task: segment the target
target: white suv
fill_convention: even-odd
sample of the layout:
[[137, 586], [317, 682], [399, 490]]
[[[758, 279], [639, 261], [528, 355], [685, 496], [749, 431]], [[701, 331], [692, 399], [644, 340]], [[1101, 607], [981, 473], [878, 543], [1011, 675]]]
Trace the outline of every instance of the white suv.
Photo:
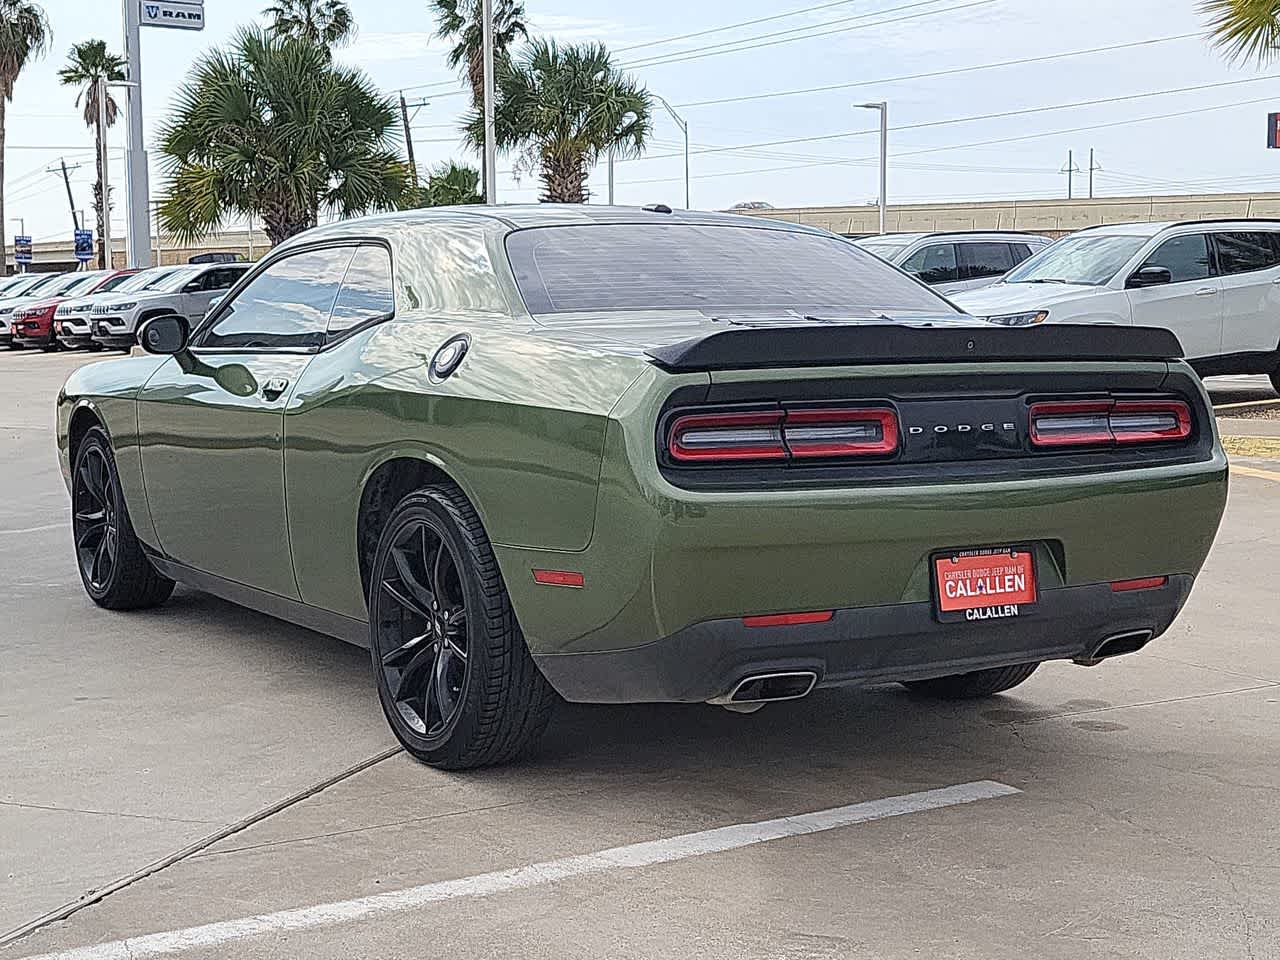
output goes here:
[[127, 294], [121, 293], [95, 300], [90, 311], [93, 341], [104, 346], [128, 351], [132, 347], [138, 327], [152, 317], [176, 313], [187, 318], [192, 327], [207, 313], [213, 301], [234, 285], [252, 265], [247, 263], [177, 267], [142, 290]]
[[1049, 322], [1096, 323], [1162, 327], [1175, 332], [1191, 365], [1203, 376], [1230, 373], [1268, 374], [1280, 390], [1280, 220], [1226, 220], [1177, 223], [1139, 223], [1088, 228], [1058, 241], [988, 288], [954, 296], [954, 302], [971, 315], [1014, 327]]
[[1049, 238], [1034, 234], [1012, 231], [961, 232], [885, 234], [860, 238], [855, 241], [861, 247], [912, 275], [944, 295], [985, 287], [1051, 243]]

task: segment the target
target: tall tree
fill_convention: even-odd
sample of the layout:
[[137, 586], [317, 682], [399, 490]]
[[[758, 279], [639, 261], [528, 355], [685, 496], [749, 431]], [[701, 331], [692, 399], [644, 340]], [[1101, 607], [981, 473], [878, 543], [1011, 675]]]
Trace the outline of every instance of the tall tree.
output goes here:
[[20, 0], [0, 0], [0, 236], [7, 226], [4, 211], [5, 114], [7, 105], [12, 99], [15, 82], [27, 63], [42, 56], [47, 50], [52, 38], [52, 32], [42, 7]]
[[408, 184], [408, 172], [396, 152], [397, 110], [360, 71], [335, 65], [325, 48], [309, 41], [242, 28], [228, 46], [198, 59], [159, 138], [169, 177], [159, 211], [162, 226], [184, 241], [199, 238], [220, 227], [229, 214], [258, 217], [273, 244], [315, 225], [321, 209], [346, 217], [397, 206]]
[[[448, 56], [449, 65], [455, 68], [465, 64], [465, 76], [472, 93], [473, 108], [482, 110], [484, 77], [483, 64], [483, 21], [481, 0], [430, 0], [438, 19], [437, 36], [455, 42]], [[509, 49], [517, 40], [529, 36], [524, 21], [525, 9], [521, 0], [493, 0], [494, 42], [495, 64], [501, 63], [506, 57]]]
[[340, 46], [350, 41], [355, 34], [355, 23], [350, 8], [344, 0], [279, 0], [265, 8], [263, 14], [271, 20], [270, 30], [277, 35], [302, 39], [327, 47]]
[[[497, 149], [518, 154], [517, 168], [537, 170], [544, 187], [543, 201], [581, 203], [586, 201], [586, 180], [591, 167], [610, 150], [617, 157], [635, 156], [644, 151], [651, 130], [652, 100], [646, 89], [613, 65], [608, 51], [600, 44], [558, 46], [554, 40], [538, 38], [497, 69], [495, 120]], [[483, 143], [483, 119], [477, 112], [468, 121], [468, 136], [477, 146]]]
[[[123, 57], [110, 53], [103, 40], [90, 40], [72, 46], [67, 63], [59, 72], [60, 81], [65, 85], [79, 86], [76, 105], [83, 106], [85, 124], [95, 129], [97, 182], [93, 191], [99, 244], [99, 269], [107, 269], [110, 265], [109, 254], [103, 241], [106, 235], [105, 221], [110, 212], [109, 198], [106, 194], [102, 161], [102, 145], [108, 128], [114, 124], [118, 116], [118, 104], [105, 87], [105, 82], [122, 81], [126, 78], [126, 62]], [[105, 96], [105, 110], [100, 110], [100, 96]]]

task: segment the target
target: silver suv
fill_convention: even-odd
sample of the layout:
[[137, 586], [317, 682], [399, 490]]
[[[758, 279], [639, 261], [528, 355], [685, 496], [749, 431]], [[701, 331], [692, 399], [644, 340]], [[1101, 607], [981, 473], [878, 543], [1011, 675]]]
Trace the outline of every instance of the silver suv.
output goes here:
[[251, 263], [190, 266], [176, 268], [161, 280], [141, 291], [104, 297], [94, 302], [91, 312], [92, 340], [102, 345], [127, 351], [132, 347], [139, 325], [152, 317], [168, 314], [178, 314], [187, 318], [192, 327], [205, 316], [213, 300], [224, 294], [247, 272]]
[[865, 237], [854, 241], [870, 252], [918, 278], [944, 295], [987, 286], [1016, 266], [1051, 243], [1049, 238], [1034, 234], [1011, 231], [972, 231], [962, 232], [890, 234]]

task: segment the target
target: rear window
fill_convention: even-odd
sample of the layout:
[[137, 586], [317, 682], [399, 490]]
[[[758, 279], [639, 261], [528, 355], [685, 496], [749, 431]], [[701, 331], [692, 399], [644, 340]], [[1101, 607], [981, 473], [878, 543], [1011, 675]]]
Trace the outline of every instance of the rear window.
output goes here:
[[524, 302], [532, 314], [641, 310], [696, 310], [707, 314], [734, 313], [837, 316], [887, 312], [954, 312], [954, 308], [883, 262], [847, 241], [815, 234], [751, 227], [678, 224], [608, 224], [536, 228], [513, 232], [507, 239], [507, 252]]

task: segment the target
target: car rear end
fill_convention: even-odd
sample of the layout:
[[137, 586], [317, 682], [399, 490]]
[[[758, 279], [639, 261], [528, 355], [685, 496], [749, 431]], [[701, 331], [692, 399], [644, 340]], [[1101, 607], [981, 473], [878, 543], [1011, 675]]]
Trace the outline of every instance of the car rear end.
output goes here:
[[650, 348], [650, 364], [610, 413], [592, 540], [579, 554], [505, 548], [498, 551], [521, 624], [542, 671], [570, 700], [749, 702], [802, 695], [816, 685], [916, 680], [1057, 659], [1091, 663], [1140, 649], [1167, 629], [1185, 602], [1216, 534], [1227, 494], [1227, 467], [1204, 390], [1167, 332], [1077, 327], [1007, 330], [950, 317], [916, 324], [829, 322], [721, 325], [708, 334]]

